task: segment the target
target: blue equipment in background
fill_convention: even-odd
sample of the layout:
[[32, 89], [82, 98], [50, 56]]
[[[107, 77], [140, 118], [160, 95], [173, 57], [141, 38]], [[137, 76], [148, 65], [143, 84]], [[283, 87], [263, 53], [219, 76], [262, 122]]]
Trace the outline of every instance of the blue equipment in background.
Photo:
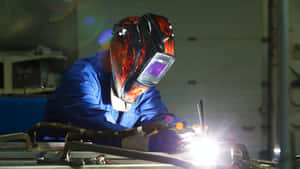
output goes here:
[[4, 134], [18, 132], [25, 132], [37, 123], [42, 121], [45, 109], [47, 102], [47, 98], [0, 98], [0, 110], [1, 114], [0, 121], [0, 134]]

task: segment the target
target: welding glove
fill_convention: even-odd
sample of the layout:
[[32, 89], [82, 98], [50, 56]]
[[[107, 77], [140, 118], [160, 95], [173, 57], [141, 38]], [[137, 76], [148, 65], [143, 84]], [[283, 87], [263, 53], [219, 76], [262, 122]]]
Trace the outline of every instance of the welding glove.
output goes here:
[[148, 151], [153, 152], [162, 152], [174, 154], [172, 153], [178, 153], [181, 145], [181, 140], [180, 136], [176, 133], [176, 131], [168, 129], [165, 129], [161, 130], [156, 134], [150, 136], [148, 143]]

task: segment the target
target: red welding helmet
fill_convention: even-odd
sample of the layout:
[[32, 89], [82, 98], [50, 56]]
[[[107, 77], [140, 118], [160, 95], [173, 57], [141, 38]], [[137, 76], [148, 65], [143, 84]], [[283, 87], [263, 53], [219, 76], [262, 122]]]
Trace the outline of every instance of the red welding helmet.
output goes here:
[[127, 103], [132, 103], [136, 102], [139, 96], [150, 88], [158, 83], [166, 73], [175, 60], [174, 41], [174, 36], [171, 25], [165, 17], [149, 14], [147, 14], [141, 17], [129, 17], [122, 20], [114, 27], [114, 33], [110, 48], [111, 64], [112, 65], [113, 89], [117, 96]]

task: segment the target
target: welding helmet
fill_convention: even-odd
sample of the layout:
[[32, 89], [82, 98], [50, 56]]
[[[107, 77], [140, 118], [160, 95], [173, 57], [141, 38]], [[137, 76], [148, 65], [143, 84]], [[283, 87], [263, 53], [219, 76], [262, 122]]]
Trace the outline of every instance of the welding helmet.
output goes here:
[[140, 95], [145, 92], [151, 87], [159, 83], [159, 82], [169, 69], [175, 60], [174, 41], [174, 35], [172, 30], [172, 26], [165, 17], [149, 14], [147, 14], [141, 17], [129, 17], [122, 20], [117, 24], [115, 25], [113, 30], [114, 34], [111, 43], [110, 52], [112, 71], [112, 86], [113, 90], [118, 97], [127, 103], [132, 103], [136, 102]]

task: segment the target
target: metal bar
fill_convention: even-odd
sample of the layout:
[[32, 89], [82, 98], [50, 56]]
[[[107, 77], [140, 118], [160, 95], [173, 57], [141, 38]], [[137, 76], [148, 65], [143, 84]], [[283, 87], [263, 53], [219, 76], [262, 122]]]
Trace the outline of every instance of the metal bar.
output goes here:
[[200, 99], [200, 103], [198, 104], [197, 105], [198, 112], [200, 125], [202, 127], [202, 131], [206, 134], [206, 129], [205, 124], [206, 126], [204, 116], [206, 115], [204, 115], [203, 100]]
[[272, 68], [274, 53], [273, 54], [274, 46], [274, 23], [273, 21], [274, 13], [273, 9], [274, 5], [274, 0], [268, 0], [268, 43], [267, 72], [267, 116], [268, 136], [267, 140], [268, 144], [268, 160], [271, 160], [273, 155], [274, 142], [273, 141], [273, 124], [272, 126], [273, 118], [273, 84], [272, 86], [273, 78], [273, 66]]
[[280, 169], [291, 169], [291, 162], [290, 139], [289, 133], [288, 104], [288, 67], [288, 61], [289, 55], [288, 44], [288, 0], [279, 0], [279, 9], [278, 13], [279, 17], [279, 51], [280, 49], [279, 56], [279, 79], [278, 77], [279, 83], [279, 99], [278, 97], [279, 105], [279, 123], [280, 151], [281, 149], [280, 158]]
[[31, 150], [32, 148], [32, 143], [30, 138], [28, 134], [20, 132], [21, 133], [14, 133], [10, 134], [0, 135], [0, 141], [11, 141], [20, 140], [24, 140], [26, 144], [27, 150]]
[[204, 131], [205, 129], [205, 124], [206, 126], [205, 121], [204, 117], [205, 119], [204, 115], [205, 117], [204, 112], [203, 100], [200, 100], [200, 111], [201, 115], [200, 113], [201, 117], [201, 122], [203, 129]]

